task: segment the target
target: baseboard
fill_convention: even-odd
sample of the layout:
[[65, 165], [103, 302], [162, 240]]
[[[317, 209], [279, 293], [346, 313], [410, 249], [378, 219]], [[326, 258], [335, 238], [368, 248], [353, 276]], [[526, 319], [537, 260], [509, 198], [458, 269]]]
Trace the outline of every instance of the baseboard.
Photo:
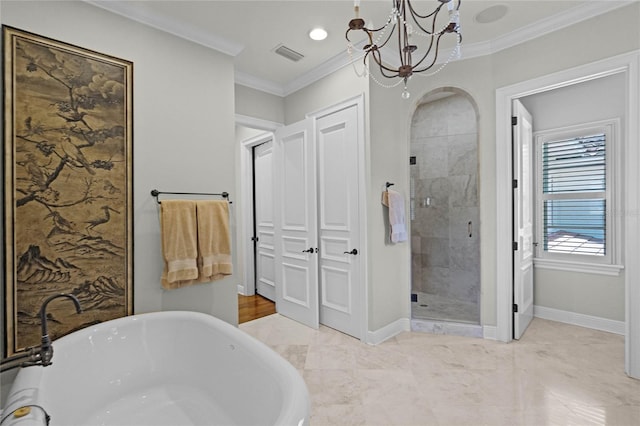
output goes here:
[[625, 335], [625, 322], [613, 320], [566, 311], [540, 306], [534, 306], [534, 316], [540, 318], [570, 324], [617, 334], [621, 335]]
[[497, 340], [497, 327], [495, 326], [485, 326], [487, 325], [483, 326], [483, 337], [484, 339], [493, 340]]
[[381, 343], [389, 339], [402, 332], [410, 331], [410, 320], [407, 318], [401, 318], [377, 330], [367, 332], [366, 342], [367, 344], [376, 345]]

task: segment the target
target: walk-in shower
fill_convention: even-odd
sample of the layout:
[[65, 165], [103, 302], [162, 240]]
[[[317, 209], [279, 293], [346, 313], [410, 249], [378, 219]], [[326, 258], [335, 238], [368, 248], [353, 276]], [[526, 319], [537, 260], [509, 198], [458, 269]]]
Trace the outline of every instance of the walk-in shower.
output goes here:
[[456, 89], [441, 89], [427, 95], [414, 113], [411, 124], [410, 163], [410, 204], [412, 267], [412, 319], [472, 324], [480, 324], [480, 237], [478, 175], [478, 132], [476, 107], [469, 95]]

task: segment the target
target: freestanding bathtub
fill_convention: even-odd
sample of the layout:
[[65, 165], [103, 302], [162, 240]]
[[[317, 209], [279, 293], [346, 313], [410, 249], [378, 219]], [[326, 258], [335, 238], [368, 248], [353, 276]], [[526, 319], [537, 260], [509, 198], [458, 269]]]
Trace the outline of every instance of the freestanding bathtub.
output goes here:
[[21, 369], [10, 390], [2, 415], [2, 426], [46, 425], [45, 412], [50, 416], [50, 426], [139, 425], [168, 426], [205, 425], [304, 425], [309, 423], [310, 403], [306, 385], [294, 367], [268, 347], [240, 330], [214, 317], [202, 313], [172, 311], [135, 315], [110, 321], [73, 333], [54, 341], [53, 365], [46, 367], [36, 366]]

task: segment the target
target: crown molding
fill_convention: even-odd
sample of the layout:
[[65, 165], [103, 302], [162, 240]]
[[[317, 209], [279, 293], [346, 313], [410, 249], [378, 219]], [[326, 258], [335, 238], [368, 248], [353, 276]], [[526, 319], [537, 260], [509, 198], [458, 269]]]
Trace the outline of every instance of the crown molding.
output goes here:
[[542, 36], [603, 14], [628, 5], [633, 3], [638, 0], [626, 0], [618, 1], [617, 0], [604, 2], [600, 1], [587, 3], [567, 10], [563, 12], [520, 28], [507, 34], [501, 36], [491, 41], [491, 53], [495, 53], [515, 46]]
[[162, 16], [146, 11], [142, 14], [139, 9], [131, 7], [128, 2], [101, 0], [83, 0], [84, 2], [135, 21], [162, 31], [218, 51], [225, 54], [235, 57], [244, 49], [244, 45], [209, 33], [205, 31], [201, 31], [182, 24]]
[[333, 73], [346, 66], [350, 65], [360, 59], [364, 54], [354, 54], [353, 60], [349, 55], [345, 43], [345, 49], [309, 72], [303, 75], [284, 86], [285, 97]]
[[[633, 3], [638, 0], [588, 2], [558, 14], [523, 27], [490, 41], [462, 45], [462, 59], [469, 59], [499, 52], [550, 33]], [[130, 19], [234, 57], [244, 49], [244, 45], [236, 42], [182, 25], [164, 17], [147, 12], [141, 13], [126, 2], [105, 0], [83, 0], [84, 2]], [[315, 82], [352, 63], [346, 51], [346, 42], [345, 50], [326, 61], [305, 74], [286, 84], [281, 84], [238, 71], [235, 72], [235, 83], [281, 97], [285, 97]], [[448, 58], [451, 49], [442, 51], [439, 58]], [[385, 62], [396, 66], [397, 59], [385, 58]], [[436, 63], [444, 62], [442, 59]], [[363, 55], [359, 55], [354, 61]]]
[[[591, 2], [573, 8], [543, 20], [538, 21], [490, 41], [462, 45], [462, 59], [469, 59], [493, 54], [578, 23], [633, 3], [638, 0], [620, 0], [622, 1]], [[345, 52], [333, 57], [310, 72], [303, 75], [290, 83], [283, 85], [280, 91], [285, 97], [327, 76], [352, 62]], [[384, 61], [392, 65], [399, 66], [397, 59], [384, 54], [384, 50], [382, 50]], [[444, 49], [439, 55], [440, 59], [436, 63], [444, 63], [444, 58], [448, 58], [452, 49]], [[263, 90], [258, 86], [247, 86], [259, 90]]]
[[235, 78], [235, 83], [250, 88], [268, 93], [277, 96], [284, 97], [288, 94], [285, 90], [284, 86], [269, 80], [260, 78], [250, 74], [235, 70], [234, 74]]

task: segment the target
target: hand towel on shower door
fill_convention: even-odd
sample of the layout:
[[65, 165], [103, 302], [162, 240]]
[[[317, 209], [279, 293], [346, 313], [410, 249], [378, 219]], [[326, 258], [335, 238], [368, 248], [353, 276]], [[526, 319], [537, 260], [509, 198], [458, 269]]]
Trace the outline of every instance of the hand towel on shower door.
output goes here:
[[394, 243], [405, 241], [407, 240], [407, 234], [405, 220], [405, 212], [404, 199], [400, 193], [392, 190], [388, 190], [383, 193], [382, 203], [388, 207], [390, 228], [390, 240]]
[[176, 289], [192, 283], [198, 277], [197, 258], [198, 257], [196, 203], [190, 200], [164, 200], [161, 204], [161, 234], [164, 263], [164, 267], [161, 279], [162, 286], [166, 289]]
[[198, 225], [198, 246], [199, 250], [198, 265], [200, 275], [198, 279], [199, 282], [208, 282], [221, 279], [228, 275], [232, 275], [231, 247], [229, 225], [229, 203], [225, 200], [203, 200], [196, 202], [197, 217]]

